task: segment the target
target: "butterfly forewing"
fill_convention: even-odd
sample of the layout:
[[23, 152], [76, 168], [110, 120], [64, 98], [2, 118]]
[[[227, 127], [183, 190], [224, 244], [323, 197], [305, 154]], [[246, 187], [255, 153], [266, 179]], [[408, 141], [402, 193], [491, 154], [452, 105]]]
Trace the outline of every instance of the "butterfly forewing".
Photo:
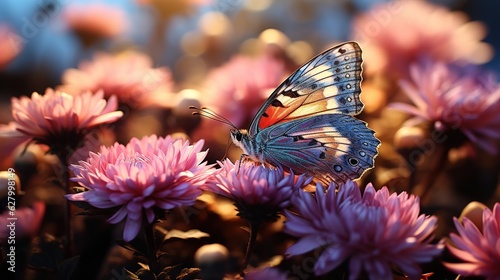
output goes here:
[[338, 113], [342, 114], [355, 115], [362, 111], [363, 105], [359, 99], [362, 65], [361, 50], [358, 44], [352, 41], [336, 46], [318, 55], [297, 70], [278, 87], [266, 101], [254, 118], [249, 129], [249, 135], [255, 135], [260, 130], [273, 125], [309, 116]]

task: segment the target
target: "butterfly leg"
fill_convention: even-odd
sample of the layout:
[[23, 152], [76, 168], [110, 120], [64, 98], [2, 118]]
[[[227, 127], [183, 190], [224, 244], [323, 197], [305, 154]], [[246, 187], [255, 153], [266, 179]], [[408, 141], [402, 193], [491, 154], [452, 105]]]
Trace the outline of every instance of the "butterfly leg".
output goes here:
[[240, 167], [242, 162], [242, 160], [248, 160], [249, 156], [249, 155], [243, 153], [243, 154], [240, 155], [240, 157], [238, 165], [237, 174], [239, 174]]

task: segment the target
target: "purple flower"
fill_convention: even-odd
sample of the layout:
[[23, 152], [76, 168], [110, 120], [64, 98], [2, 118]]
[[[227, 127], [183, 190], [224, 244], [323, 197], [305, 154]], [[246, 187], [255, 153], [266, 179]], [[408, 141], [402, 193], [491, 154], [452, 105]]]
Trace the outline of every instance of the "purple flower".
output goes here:
[[263, 221], [276, 219], [276, 213], [290, 205], [290, 201], [294, 194], [303, 187], [310, 183], [312, 179], [302, 175], [295, 177], [293, 173], [288, 174], [280, 167], [276, 168], [259, 165], [255, 165], [249, 162], [241, 163], [238, 160], [234, 165], [228, 158], [221, 164], [221, 168], [213, 174], [204, 187], [205, 190], [227, 197], [235, 202], [241, 217], [249, 221]]
[[500, 139], [500, 114], [500, 88], [491, 77], [478, 74], [467, 68], [463, 69], [455, 68], [440, 62], [425, 61], [421, 64], [411, 65], [411, 81], [405, 80], [400, 83], [403, 90], [415, 105], [413, 106], [402, 103], [395, 103], [390, 106], [416, 116], [409, 122], [413, 124], [420, 122], [427, 121], [434, 123], [435, 128], [439, 130], [459, 130], [472, 142], [492, 153], [496, 153], [495, 140]]
[[350, 279], [357, 279], [364, 270], [371, 279], [392, 279], [391, 266], [396, 266], [413, 279], [418, 279], [421, 273], [418, 263], [428, 262], [442, 251], [442, 246], [429, 244], [432, 238], [436, 226], [437, 218], [419, 215], [419, 198], [405, 193], [398, 194], [390, 194], [386, 186], [377, 192], [372, 185], [368, 183], [363, 196], [356, 183], [349, 181], [337, 188], [333, 182], [326, 193], [321, 185], [317, 185], [315, 196], [305, 192], [300, 192], [293, 200], [293, 205], [297, 208], [297, 213], [286, 211], [285, 215], [288, 220], [285, 224], [285, 232], [300, 238], [298, 242], [290, 247], [285, 253], [292, 256], [323, 248], [314, 266], [315, 274], [322, 275], [331, 271], [348, 259], [349, 265]]
[[482, 217], [482, 232], [478, 228], [470, 219], [463, 217], [463, 226], [457, 218], [454, 218], [454, 223], [459, 235], [452, 233], [450, 234], [451, 242], [447, 244], [448, 251], [464, 262], [458, 263], [444, 263], [448, 269], [465, 276], [482, 276], [488, 279], [500, 279], [500, 203], [496, 203], [493, 208], [493, 211], [487, 208], [484, 209]]
[[71, 179], [89, 190], [79, 193], [67, 195], [67, 199], [74, 201], [84, 201], [97, 208], [105, 209], [114, 208], [119, 209], [108, 221], [115, 224], [125, 219], [126, 221], [123, 237], [126, 241], [132, 240], [138, 233], [145, 217], [146, 223], [152, 223], [156, 219], [155, 211], [159, 209], [168, 210], [178, 206], [192, 205], [201, 192], [200, 188], [205, 182], [210, 173], [210, 166], [202, 162], [206, 155], [206, 151], [202, 152], [203, 141], [199, 141], [192, 145], [181, 139], [174, 139], [169, 136], [162, 138], [154, 135], [140, 139], [133, 138], [126, 146], [116, 143], [111, 148], [101, 147], [100, 152], [96, 153], [91, 152], [88, 159], [70, 167], [76, 176]]

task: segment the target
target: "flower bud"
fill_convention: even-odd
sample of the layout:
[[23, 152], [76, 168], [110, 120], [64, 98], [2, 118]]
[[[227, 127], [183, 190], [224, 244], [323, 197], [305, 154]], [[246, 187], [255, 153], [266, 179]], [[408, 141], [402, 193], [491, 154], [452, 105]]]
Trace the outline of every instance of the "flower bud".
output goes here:
[[201, 273], [202, 279], [207, 280], [219, 280], [223, 279], [227, 269], [228, 264], [229, 252], [227, 248], [220, 244], [209, 244], [203, 246], [199, 248], [195, 254], [195, 261], [197, 265], [201, 268]]
[[461, 214], [459, 218], [460, 221], [463, 221], [464, 216], [465, 217], [475, 224], [477, 228], [482, 232], [483, 227], [482, 218], [484, 209], [488, 207], [487, 206], [481, 203], [476, 201], [472, 201], [463, 209]]
[[421, 147], [425, 139], [427, 139], [427, 134], [422, 128], [418, 127], [401, 127], [396, 133], [394, 137], [394, 145], [399, 154], [405, 159], [410, 166], [415, 166], [421, 158], [423, 151]]
[[191, 89], [184, 89], [177, 94], [176, 105], [173, 111], [175, 117], [175, 121], [177, 125], [183, 127], [188, 134], [195, 128], [200, 124], [201, 120], [199, 116], [193, 116], [194, 110], [190, 109], [190, 105], [198, 108], [201, 106], [200, 99], [200, 94], [197, 90]]

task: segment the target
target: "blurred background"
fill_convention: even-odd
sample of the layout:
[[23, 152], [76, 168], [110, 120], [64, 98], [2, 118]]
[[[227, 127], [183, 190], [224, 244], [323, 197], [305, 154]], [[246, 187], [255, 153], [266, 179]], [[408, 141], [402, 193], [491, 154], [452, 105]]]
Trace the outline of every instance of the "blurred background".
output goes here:
[[[358, 40], [363, 50], [363, 80], [361, 97], [366, 109], [358, 117], [366, 121], [382, 142], [374, 168], [363, 175], [361, 186], [372, 181], [377, 188], [387, 185], [392, 191], [407, 191], [422, 196], [422, 212], [439, 216], [438, 239], [450, 231], [453, 216], [459, 216], [465, 205], [476, 199], [490, 206], [500, 199], [499, 177], [500, 158], [461, 136], [460, 141], [440, 142], [430, 134], [436, 130], [431, 121], [423, 126], [404, 127], [408, 114], [387, 108], [393, 102], [412, 103], [400, 86], [401, 80], [411, 80], [421, 87], [427, 86], [410, 74], [410, 65], [426, 59], [493, 74], [492, 90], [500, 90], [497, 77], [500, 67], [499, 1], [450, 0], [430, 1], [406, 0], [391, 1], [375, 0], [120, 0], [96, 1], [72, 0], [1, 0], [0, 5], [0, 124], [11, 122], [11, 97], [29, 96], [34, 92], [44, 93], [48, 87], [74, 94], [89, 91], [103, 90], [106, 97], [117, 96], [125, 116], [110, 128], [104, 128], [96, 135], [91, 135], [84, 151], [68, 162], [85, 159], [89, 151], [97, 151], [100, 144], [110, 145], [115, 141], [126, 143], [133, 137], [155, 134], [163, 136], [173, 134], [194, 140], [205, 139], [205, 148], [209, 148], [207, 160], [213, 163], [226, 157], [239, 160], [241, 151], [229, 145], [229, 127], [221, 123], [192, 116], [188, 106], [207, 106], [240, 128], [247, 128], [253, 116], [275, 87], [298, 67], [320, 52], [338, 43], [349, 40]], [[31, 205], [32, 201], [42, 200], [49, 205], [47, 213], [56, 215], [64, 200], [52, 201], [54, 194], [46, 191], [46, 181], [36, 180], [56, 171], [49, 167], [56, 161], [34, 144], [27, 149], [14, 139], [0, 138], [0, 169], [15, 168], [27, 197], [22, 204]], [[233, 206], [204, 201], [223, 219], [228, 212], [234, 218]], [[498, 129], [492, 128], [492, 144], [499, 148]], [[418, 151], [418, 162], [410, 162], [408, 156], [414, 151]], [[469, 73], [483, 85], [483, 79], [474, 70]], [[235, 238], [221, 235], [219, 242], [231, 242]], [[203, 223], [189, 225], [203, 230]], [[56, 228], [58, 220], [55, 215], [51, 224]], [[448, 134], [453, 141], [457, 129]], [[440, 155], [438, 151], [443, 145], [446, 149]], [[283, 253], [278, 249], [268, 255]]]
[[[151, 56], [154, 67], [165, 66], [171, 69], [176, 90], [198, 85], [208, 70], [226, 61], [236, 53], [258, 53], [257, 42], [259, 38], [268, 43], [274, 42], [284, 47], [288, 54], [299, 63], [336, 42], [353, 39], [353, 23], [362, 13], [367, 13], [377, 5], [389, 2], [380, 0], [315, 0], [311, 1], [295, 0], [168, 0], [119, 0], [97, 1], [69, 0], [32, 0], [24, 1], [6, 0], [0, 2], [0, 94], [4, 97], [25, 95], [61, 84], [62, 75], [67, 68], [77, 68], [81, 61], [91, 59], [96, 52], [109, 52], [114, 53], [129, 49], [137, 50]], [[471, 21], [481, 21], [486, 28], [484, 39], [498, 53], [500, 34], [496, 30], [500, 5], [497, 1], [440, 0], [431, 2], [441, 5], [452, 11], [462, 12]], [[496, 70], [500, 67], [500, 59], [492, 55], [485, 63], [487, 67]], [[383, 28], [387, 19], [372, 17]], [[369, 33], [376, 32], [378, 27], [368, 26]], [[421, 14], [417, 17], [426, 18], [430, 14]], [[276, 32], [262, 33], [270, 28]]]

